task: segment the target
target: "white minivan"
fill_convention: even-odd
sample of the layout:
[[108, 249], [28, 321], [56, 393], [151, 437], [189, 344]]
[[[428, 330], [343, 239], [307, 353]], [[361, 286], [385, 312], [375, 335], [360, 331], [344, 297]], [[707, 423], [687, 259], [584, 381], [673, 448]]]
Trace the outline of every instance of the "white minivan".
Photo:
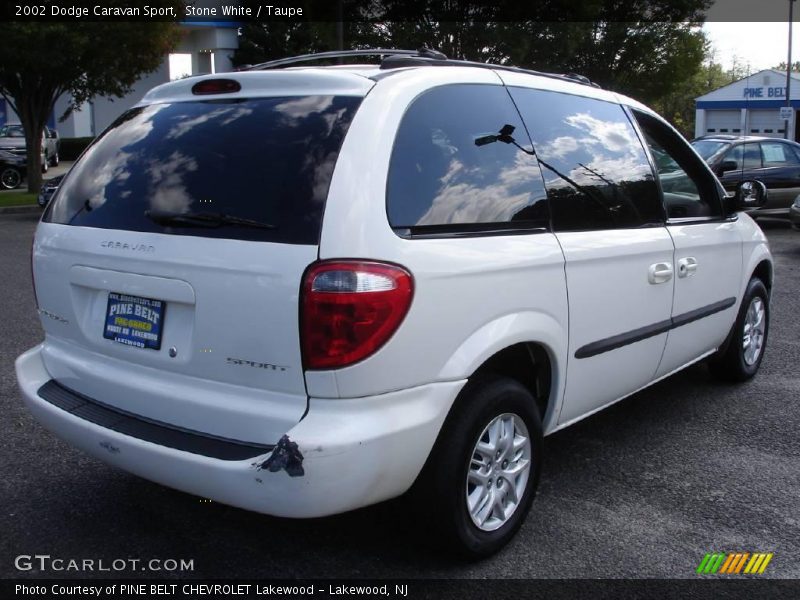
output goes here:
[[222, 503], [273, 515], [302, 518], [336, 514], [411, 492], [448, 542], [466, 555], [484, 556], [502, 547], [520, 527], [533, 499], [541, 467], [543, 438], [703, 358], [723, 378], [742, 381], [754, 375], [765, 353], [773, 266], [765, 236], [741, 208], [764, 202], [766, 190], [750, 181], [729, 198], [702, 159], [666, 122], [642, 104], [578, 78], [447, 59], [430, 51], [383, 51], [381, 64], [298, 67], [306, 57], [260, 65], [250, 70], [184, 79], [156, 87], [96, 139], [65, 177], [37, 228], [32, 251], [33, 279], [45, 340], [16, 359], [16, 371], [25, 402], [38, 420], [57, 435], [95, 457], [145, 478]]

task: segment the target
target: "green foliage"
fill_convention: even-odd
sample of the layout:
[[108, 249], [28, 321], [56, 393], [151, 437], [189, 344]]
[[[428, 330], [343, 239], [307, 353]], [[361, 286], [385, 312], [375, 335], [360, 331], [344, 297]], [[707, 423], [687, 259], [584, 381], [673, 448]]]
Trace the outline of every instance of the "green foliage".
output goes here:
[[94, 139], [93, 137], [79, 137], [75, 138], [61, 138], [59, 150], [59, 155], [61, 160], [72, 161], [76, 160], [77, 158]]
[[666, 118], [688, 139], [694, 138], [695, 114], [695, 99], [698, 97], [741, 79], [747, 75], [744, 67], [740, 65], [735, 65], [730, 69], [726, 70], [718, 63], [709, 60], [700, 66], [700, 68], [693, 76], [682, 79], [673, 91], [658, 99], [653, 104], [653, 108]]
[[[364, 19], [344, 22], [343, 48], [377, 47], [418, 48], [424, 45], [443, 52], [449, 57], [504, 64], [554, 72], [575, 72], [586, 76], [604, 87], [630, 95], [645, 102], [651, 102], [675, 91], [682, 81], [697, 73], [705, 54], [705, 39], [699, 27], [710, 0], [677, 0], [667, 3], [650, 0], [551, 0], [547, 2], [523, 3], [501, 0], [491, 4], [485, 2], [433, 0], [376, 0], [360, 16]], [[244, 27], [241, 47], [233, 59], [237, 64], [256, 63], [279, 57], [336, 49], [336, 23], [302, 23], [262, 22]]]
[[[28, 153], [29, 191], [37, 192], [41, 183], [39, 152], [30, 150], [38, 145], [42, 130], [57, 98], [69, 92], [74, 100], [68, 112], [95, 96], [118, 97], [125, 95], [140, 76], [156, 69], [179, 40], [178, 26], [170, 22], [77, 22], [12, 22], [0, 23], [0, 94], [9, 100], [25, 128]], [[174, 6], [177, 10], [184, 5], [180, 0], [151, 0], [149, 6]], [[131, 2], [105, 2], [106, 6], [126, 6]]]

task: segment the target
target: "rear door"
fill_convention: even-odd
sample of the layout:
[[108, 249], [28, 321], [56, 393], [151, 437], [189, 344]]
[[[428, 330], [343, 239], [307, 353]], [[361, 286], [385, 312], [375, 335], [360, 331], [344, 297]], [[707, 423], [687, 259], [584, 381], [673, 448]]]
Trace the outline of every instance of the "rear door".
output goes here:
[[149, 418], [229, 438], [273, 442], [302, 417], [307, 405], [298, 333], [298, 297], [303, 269], [315, 260], [327, 190], [343, 137], [368, 85], [347, 74], [310, 96], [315, 82], [298, 73], [242, 79], [251, 95], [179, 96], [177, 100], [141, 106], [128, 111], [98, 139], [64, 179], [37, 232], [34, 261], [38, 300], [46, 335], [44, 358], [47, 369], [60, 383], [97, 400]]
[[[712, 173], [681, 136], [660, 119], [642, 112], [632, 111], [653, 154], [670, 156], [672, 167], [667, 173], [655, 163], [661, 185], [667, 216], [667, 228], [674, 242], [675, 285], [670, 327], [666, 348], [656, 376], [661, 377], [714, 350], [723, 342], [735, 318], [742, 275], [742, 242], [735, 218], [724, 216], [720, 189]], [[680, 193], [671, 191], [663, 185], [665, 178], [674, 183], [680, 180]]]
[[564, 424], [614, 401], [651, 382], [664, 349], [673, 293], [673, 243], [665, 228], [663, 212], [647, 156], [628, 117], [618, 104], [550, 91], [510, 88], [512, 95], [528, 127], [547, 189], [554, 230], [564, 253], [569, 309], [569, 350], [566, 387], [559, 423]]
[[768, 186], [769, 191], [767, 202], [760, 210], [783, 209], [788, 209], [800, 191], [800, 159], [794, 147], [781, 141], [764, 141], [760, 143], [762, 156], [763, 166], [758, 178]]

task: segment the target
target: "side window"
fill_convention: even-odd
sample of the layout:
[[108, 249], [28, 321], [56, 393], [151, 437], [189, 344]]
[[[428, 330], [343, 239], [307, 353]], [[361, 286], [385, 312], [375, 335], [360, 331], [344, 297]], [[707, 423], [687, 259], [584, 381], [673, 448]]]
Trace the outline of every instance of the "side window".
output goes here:
[[757, 169], [762, 167], [762, 158], [759, 144], [755, 143], [744, 144], [743, 159], [743, 169]]
[[[702, 160], [698, 158], [686, 141], [660, 120], [650, 115], [637, 111], [632, 111], [641, 128], [653, 156], [663, 195], [664, 204], [668, 219], [700, 218], [719, 217], [723, 214], [718, 182], [710, 173]], [[663, 163], [658, 157], [665, 154], [673, 160], [674, 168], [667, 170], [660, 167]], [[746, 158], [747, 149], [744, 152]]]
[[723, 158], [721, 162], [729, 161], [735, 164], [735, 170], [741, 170], [743, 167], [743, 160], [744, 144], [739, 144], [731, 148]]
[[769, 167], [788, 166], [800, 164], [796, 155], [791, 147], [786, 144], [778, 142], [762, 142], [761, 146], [763, 158], [763, 167]]
[[499, 85], [459, 84], [433, 88], [415, 99], [402, 119], [395, 141], [389, 169], [387, 192], [387, 212], [391, 227], [416, 233], [548, 227], [549, 219], [543, 181], [525, 129], [505, 88]]
[[722, 161], [731, 161], [735, 163], [735, 170], [761, 168], [761, 151], [757, 143], [748, 143], [744, 144], [738, 144], [729, 150], [727, 154], [723, 157]]
[[546, 185], [554, 229], [558, 231], [627, 228], [663, 223], [663, 212], [652, 170], [642, 145], [624, 110], [616, 104], [589, 98], [549, 91], [510, 87], [510, 92], [529, 130]]

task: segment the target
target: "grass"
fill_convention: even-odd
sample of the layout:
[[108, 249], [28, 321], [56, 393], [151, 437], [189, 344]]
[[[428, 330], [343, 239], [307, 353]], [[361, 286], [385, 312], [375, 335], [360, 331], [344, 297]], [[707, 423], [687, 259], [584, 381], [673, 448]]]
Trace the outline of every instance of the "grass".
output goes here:
[[0, 207], [31, 205], [37, 204], [37, 195], [25, 192], [8, 192], [0, 194]]

